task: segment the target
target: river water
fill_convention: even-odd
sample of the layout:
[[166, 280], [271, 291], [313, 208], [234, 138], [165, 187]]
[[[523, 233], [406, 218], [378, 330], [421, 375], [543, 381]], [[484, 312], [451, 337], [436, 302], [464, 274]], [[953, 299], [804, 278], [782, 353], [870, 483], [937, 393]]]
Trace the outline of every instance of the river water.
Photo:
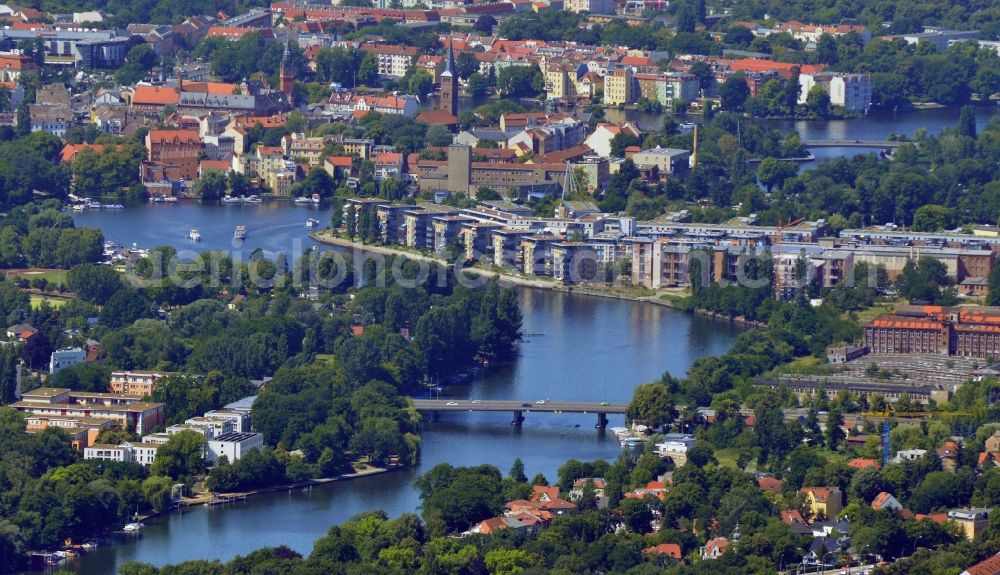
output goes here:
[[[390, 516], [416, 511], [420, 502], [412, 484], [417, 475], [444, 461], [453, 465], [496, 464], [505, 474], [516, 457], [524, 461], [529, 477], [540, 472], [553, 479], [564, 460], [614, 459], [621, 451], [613, 436], [595, 431], [596, 415], [528, 413], [521, 429], [510, 426], [511, 413], [452, 413], [425, 425], [421, 463], [418, 468], [326, 485], [307, 492], [297, 490], [259, 496], [228, 506], [194, 508], [150, 520], [142, 537], [119, 540], [75, 561], [81, 573], [112, 573], [125, 561], [136, 560], [160, 565], [194, 559], [227, 559], [263, 546], [285, 544], [305, 554], [330, 526], [363, 511], [384, 509]], [[462, 398], [628, 402], [636, 385], [655, 380], [665, 371], [681, 375], [697, 357], [727, 352], [740, 330], [731, 324], [652, 305], [519, 287], [526, 337], [515, 362], [491, 370], [466, 387], [446, 389], [446, 395]], [[622, 425], [623, 416], [611, 416], [611, 425]]]
[[[134, 560], [160, 565], [194, 559], [228, 559], [263, 546], [284, 544], [306, 554], [329, 527], [363, 511], [384, 509], [390, 516], [416, 511], [420, 502], [411, 483], [417, 475], [442, 462], [458, 465], [496, 464], [505, 473], [516, 457], [524, 460], [529, 476], [540, 472], [552, 479], [565, 459], [614, 459], [621, 450], [613, 438], [595, 431], [596, 416], [529, 413], [522, 429], [510, 426], [511, 414], [457, 413], [425, 424], [421, 464], [416, 468], [299, 491], [262, 495], [234, 505], [191, 509], [150, 520], [142, 537], [118, 541], [67, 565], [84, 573], [112, 573], [124, 562]], [[517, 360], [506, 366], [496, 366], [466, 387], [448, 389], [447, 394], [462, 398], [628, 402], [635, 386], [658, 378], [665, 370], [680, 376], [697, 358], [727, 352], [740, 330], [733, 325], [652, 305], [519, 287], [526, 335]], [[248, 206], [181, 204], [131, 206], [122, 211], [90, 211], [74, 215], [77, 224], [101, 228], [106, 238], [121, 244], [148, 247], [168, 244], [182, 250], [222, 249], [244, 258], [256, 248], [293, 255], [311, 247], [304, 221], [316, 217], [324, 227], [331, 220], [328, 207], [303, 207], [277, 201]], [[770, 121], [784, 133], [797, 130], [804, 139], [886, 139], [890, 133], [912, 135], [921, 127], [934, 134], [957, 121], [957, 111], [941, 109], [831, 122]], [[819, 159], [860, 153], [864, 149], [814, 149]], [[625, 112], [645, 127], [658, 128], [661, 118]], [[247, 225], [249, 234], [243, 244], [235, 247], [232, 238], [235, 225]], [[980, 128], [997, 112], [993, 107], [976, 110]], [[191, 228], [199, 229], [203, 241], [195, 243], [185, 237]], [[611, 426], [623, 423], [620, 416], [611, 418]], [[618, 119], [619, 111], [609, 111], [609, 119]]]

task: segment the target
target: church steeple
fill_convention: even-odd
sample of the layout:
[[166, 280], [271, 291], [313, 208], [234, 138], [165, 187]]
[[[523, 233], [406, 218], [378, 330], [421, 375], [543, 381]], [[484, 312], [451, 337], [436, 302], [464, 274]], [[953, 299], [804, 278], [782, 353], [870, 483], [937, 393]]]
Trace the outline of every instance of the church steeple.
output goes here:
[[292, 96], [293, 89], [296, 76], [288, 41], [286, 41], [280, 65], [279, 74], [279, 87], [280, 91], [286, 94], [290, 99]]
[[458, 116], [458, 77], [455, 62], [452, 42], [449, 38], [448, 51], [445, 66], [440, 79], [440, 109], [444, 110], [456, 117]]

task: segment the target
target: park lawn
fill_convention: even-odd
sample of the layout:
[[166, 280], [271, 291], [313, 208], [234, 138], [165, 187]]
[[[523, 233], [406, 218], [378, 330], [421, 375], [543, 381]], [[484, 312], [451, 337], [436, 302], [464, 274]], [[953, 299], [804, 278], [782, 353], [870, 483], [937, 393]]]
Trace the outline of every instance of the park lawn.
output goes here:
[[887, 304], [880, 304], [855, 312], [854, 312], [860, 326], [873, 320], [880, 314], [893, 312], [898, 304], [894, 303]]
[[332, 354], [315, 354], [315, 361], [318, 363], [329, 364], [333, 364], [335, 361], [335, 356]]
[[43, 302], [48, 302], [48, 304], [54, 308], [62, 307], [66, 303], [67, 299], [63, 298], [55, 298], [32, 294], [30, 298], [31, 307], [35, 309], [40, 308]]
[[[734, 448], [730, 449], [722, 449], [714, 452], [715, 457], [721, 467], [727, 467], [733, 469], [740, 470], [738, 463], [738, 450]], [[746, 471], [755, 470], [755, 462], [751, 461]]]
[[27, 272], [13, 273], [6, 276], [8, 280], [21, 279], [31, 281], [36, 279], [43, 278], [51, 284], [57, 285], [66, 283], [68, 272], [65, 270], [59, 270], [54, 269], [50, 270], [35, 272]]

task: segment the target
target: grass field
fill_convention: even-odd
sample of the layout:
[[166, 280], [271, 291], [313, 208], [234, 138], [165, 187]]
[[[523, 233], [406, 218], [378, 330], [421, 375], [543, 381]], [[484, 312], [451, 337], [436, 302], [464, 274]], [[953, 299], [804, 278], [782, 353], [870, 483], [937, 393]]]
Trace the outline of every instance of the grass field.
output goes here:
[[5, 273], [5, 277], [10, 280], [21, 278], [30, 281], [35, 279], [44, 278], [50, 283], [57, 285], [66, 282], [68, 272], [65, 270], [47, 270], [35, 271], [13, 271]]
[[64, 298], [54, 298], [37, 295], [30, 295], [30, 301], [32, 308], [36, 308], [41, 307], [42, 303], [46, 301], [54, 308], [62, 307], [68, 301]]

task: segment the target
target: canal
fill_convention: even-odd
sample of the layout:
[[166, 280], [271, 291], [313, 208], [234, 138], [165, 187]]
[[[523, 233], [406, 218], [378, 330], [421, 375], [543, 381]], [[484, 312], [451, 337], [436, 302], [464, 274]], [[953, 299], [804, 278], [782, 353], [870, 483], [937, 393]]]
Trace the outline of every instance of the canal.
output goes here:
[[[522, 429], [510, 426], [510, 413], [462, 413], [446, 415], [424, 427], [421, 465], [415, 469], [331, 484], [304, 492], [300, 490], [264, 495], [226, 506], [192, 508], [148, 521], [144, 534], [139, 538], [121, 539], [69, 564], [83, 573], [113, 573], [122, 563], [134, 560], [160, 565], [194, 559], [228, 559], [263, 546], [285, 544], [305, 554], [329, 527], [363, 511], [384, 510], [391, 516], [417, 511], [419, 500], [412, 480], [438, 463], [465, 465], [494, 464], [506, 473], [516, 457], [524, 461], [529, 477], [540, 472], [554, 480], [558, 468], [566, 459], [614, 459], [621, 451], [614, 437], [594, 430], [595, 416], [585, 415], [527, 413]], [[524, 314], [523, 330], [527, 335], [516, 361], [489, 371], [466, 387], [449, 389], [446, 393], [453, 397], [534, 401], [539, 399], [628, 402], [635, 386], [657, 379], [665, 370], [681, 376], [696, 358], [727, 352], [740, 330], [728, 323], [678, 312], [661, 306], [518, 287]], [[622, 425], [622, 416], [611, 417], [611, 425]]]

